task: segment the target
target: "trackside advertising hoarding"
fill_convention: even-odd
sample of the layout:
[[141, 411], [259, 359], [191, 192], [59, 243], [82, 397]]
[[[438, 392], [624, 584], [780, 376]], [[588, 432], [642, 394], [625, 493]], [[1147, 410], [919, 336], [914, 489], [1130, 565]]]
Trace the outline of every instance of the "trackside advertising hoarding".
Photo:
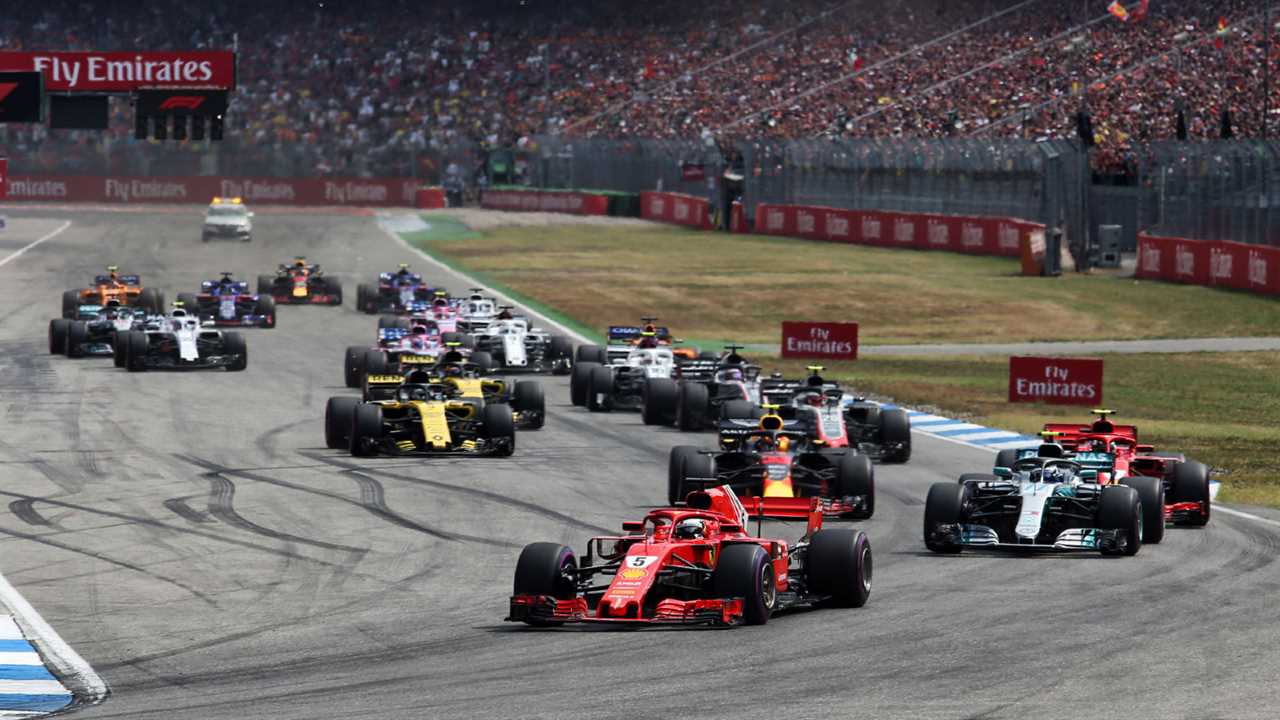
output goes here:
[[1095, 406], [1103, 401], [1103, 361], [1099, 359], [1081, 359], [1015, 356], [1010, 358], [1008, 402], [1042, 402], [1052, 404]]
[[2, 51], [0, 55], [0, 71], [37, 71], [43, 73], [46, 92], [126, 92], [141, 88], [192, 88], [196, 87], [234, 89], [236, 80], [234, 51], [116, 52]]
[[258, 178], [203, 176], [189, 177], [160, 177], [14, 176], [9, 179], [9, 201], [91, 202], [116, 204], [169, 203], [209, 203], [214, 196], [242, 197], [246, 204], [284, 205], [414, 206], [419, 182], [412, 179], [370, 178]]
[[818, 322], [784, 321], [782, 327], [781, 354], [783, 358], [810, 358], [844, 360], [856, 360], [858, 345], [858, 324], [847, 322]]
[[8, 160], [5, 158], [0, 158], [0, 200], [7, 199], [8, 181], [8, 170], [7, 166]]

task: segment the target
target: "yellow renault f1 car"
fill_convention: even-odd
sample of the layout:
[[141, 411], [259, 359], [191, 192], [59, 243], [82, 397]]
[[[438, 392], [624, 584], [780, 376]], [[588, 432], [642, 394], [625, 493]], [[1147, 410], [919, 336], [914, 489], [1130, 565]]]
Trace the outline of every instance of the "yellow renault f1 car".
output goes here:
[[348, 396], [331, 397], [326, 407], [325, 428], [326, 445], [332, 449], [347, 449], [355, 456], [371, 456], [379, 454], [468, 454], [510, 456], [515, 449], [515, 423], [510, 406], [502, 403], [488, 403], [481, 397], [466, 397], [455, 384], [439, 382], [409, 383], [401, 380], [388, 398], [369, 400]]
[[517, 429], [534, 430], [544, 427], [546, 414], [544, 392], [540, 382], [529, 380], [513, 381], [497, 377], [483, 375], [484, 369], [472, 363], [455, 357], [429, 369], [416, 367], [403, 374], [367, 375], [363, 384], [363, 394], [366, 402], [394, 398], [399, 387], [404, 384], [423, 384], [438, 383], [448, 387], [451, 397], [479, 400], [486, 404], [504, 404], [510, 406]]

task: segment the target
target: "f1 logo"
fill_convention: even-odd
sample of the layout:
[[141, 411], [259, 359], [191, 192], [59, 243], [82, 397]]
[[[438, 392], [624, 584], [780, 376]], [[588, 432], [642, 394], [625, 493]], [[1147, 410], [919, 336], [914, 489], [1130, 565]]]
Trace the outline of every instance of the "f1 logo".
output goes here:
[[18, 83], [12, 82], [0, 82], [0, 104], [18, 87]]
[[161, 110], [170, 110], [181, 109], [194, 110], [200, 107], [205, 101], [205, 97], [201, 96], [171, 96], [163, 101], [158, 108]]

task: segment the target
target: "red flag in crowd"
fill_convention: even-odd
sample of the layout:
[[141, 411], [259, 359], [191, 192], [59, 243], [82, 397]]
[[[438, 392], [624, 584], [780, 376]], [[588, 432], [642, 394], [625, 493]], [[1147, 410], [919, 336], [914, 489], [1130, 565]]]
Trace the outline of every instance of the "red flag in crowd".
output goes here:
[[1139, 7], [1131, 14], [1131, 19], [1134, 23], [1140, 21], [1146, 17], [1149, 7], [1150, 0], [1141, 0]]
[[848, 59], [852, 67], [855, 72], [860, 71], [864, 65], [864, 61], [857, 48], [851, 48], [848, 52]]
[[1215, 44], [1216, 48], [1220, 50], [1224, 49], [1225, 38], [1228, 33], [1228, 25], [1226, 17], [1220, 17], [1218, 21], [1216, 33]]

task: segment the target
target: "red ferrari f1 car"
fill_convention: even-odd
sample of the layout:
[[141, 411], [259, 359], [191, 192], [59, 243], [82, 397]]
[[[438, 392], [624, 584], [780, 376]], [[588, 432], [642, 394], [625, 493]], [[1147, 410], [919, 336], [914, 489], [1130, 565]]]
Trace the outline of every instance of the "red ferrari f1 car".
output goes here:
[[[745, 505], [730, 488], [723, 485], [689, 493], [686, 506], [652, 509], [642, 521], [623, 522], [624, 535], [591, 538], [581, 564], [570, 548], [549, 541], [527, 545], [518, 558], [508, 620], [543, 627], [575, 622], [634, 624], [674, 623], [725, 626], [766, 623], [775, 611], [802, 605], [862, 606], [868, 601], [872, 578], [872, 552], [865, 533], [852, 529], [821, 529], [823, 516], [817, 498], [747, 498]], [[808, 520], [806, 533], [795, 543], [748, 534], [745, 528], [751, 516]]]
[[[1159, 478], [1164, 486], [1166, 521], [1182, 525], [1203, 526], [1209, 522], [1211, 507], [1209, 468], [1205, 464], [1187, 458], [1182, 453], [1158, 453], [1152, 445], [1139, 443], [1137, 426], [1131, 425], [1116, 425], [1109, 420], [1112, 410], [1094, 409], [1098, 419], [1089, 425], [1062, 423], [1048, 423], [1044, 425], [1044, 432], [1055, 436], [1055, 441], [1072, 454], [1072, 459], [1085, 468], [1097, 471], [1100, 484], [1113, 483], [1135, 475]], [[1010, 466], [1017, 457], [1019, 450], [1001, 450], [995, 466]]]

